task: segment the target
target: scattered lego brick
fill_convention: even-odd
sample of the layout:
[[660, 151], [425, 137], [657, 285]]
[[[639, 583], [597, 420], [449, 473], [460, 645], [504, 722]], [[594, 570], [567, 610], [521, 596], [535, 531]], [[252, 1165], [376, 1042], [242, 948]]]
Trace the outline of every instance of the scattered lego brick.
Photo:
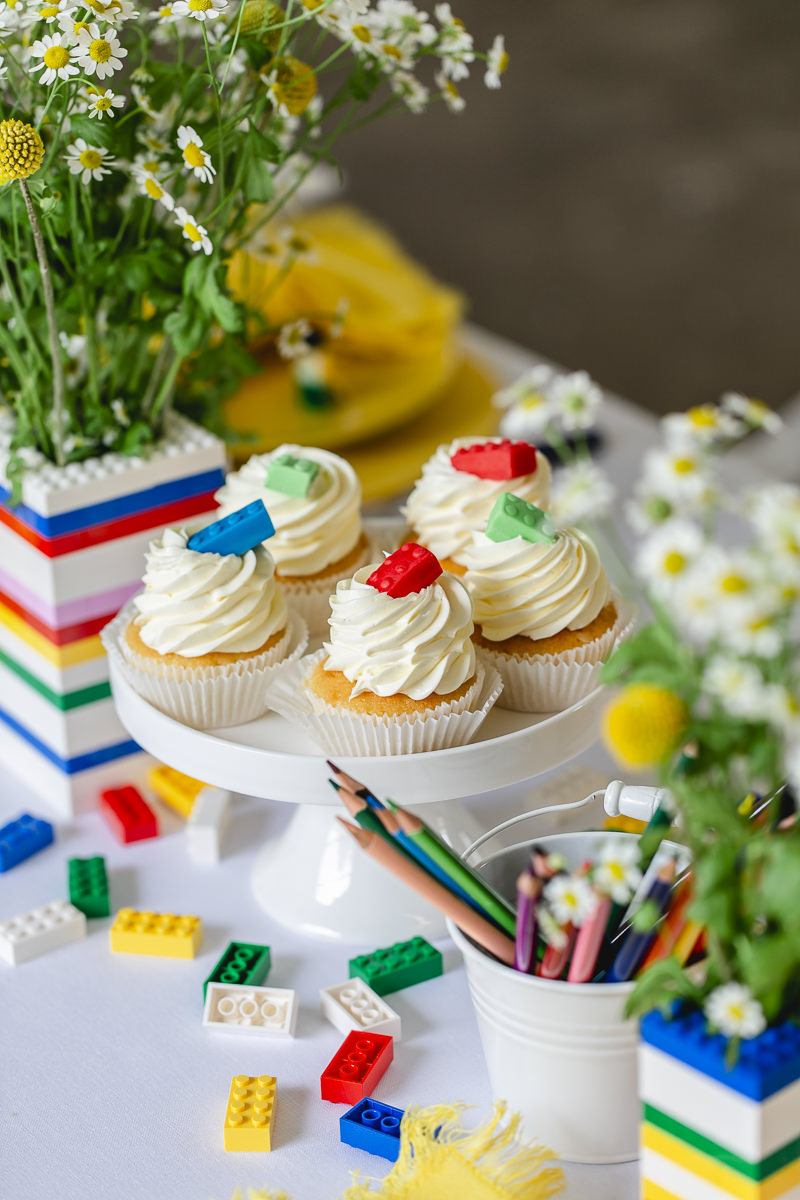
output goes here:
[[441, 953], [421, 936], [355, 957], [349, 961], [349, 973], [351, 978], [360, 977], [380, 996], [438, 976], [443, 974], [443, 962]]
[[100, 791], [99, 808], [118, 840], [125, 844], [158, 836], [158, 827], [156, 815], [135, 787], [130, 785]]
[[186, 820], [189, 817], [197, 795], [206, 785], [166, 765], [160, 765], [149, 771], [147, 778], [149, 786], [160, 799]]
[[442, 572], [442, 568], [437, 558], [429, 550], [415, 543], [406, 543], [387, 557], [383, 562], [367, 579], [367, 584], [393, 598], [398, 598], [420, 591], [434, 583]]
[[186, 831], [187, 847], [190, 859], [200, 865], [214, 865], [220, 861], [223, 836], [228, 823], [230, 802], [232, 798], [230, 791], [212, 787], [205, 787], [197, 795], [187, 823]]
[[53, 826], [48, 822], [24, 813], [17, 818], [4, 825], [0, 830], [0, 873], [4, 873], [54, 842]]
[[238, 1075], [232, 1079], [224, 1127], [224, 1147], [226, 1151], [270, 1151], [277, 1094], [276, 1077], [266, 1076], [255, 1077]]
[[311, 459], [293, 456], [286, 453], [273, 458], [268, 467], [265, 483], [267, 488], [295, 498], [306, 498], [320, 470], [319, 464]]
[[65, 900], [56, 900], [48, 904], [35, 908], [0, 924], [0, 956], [12, 965], [18, 965], [71, 942], [76, 941], [86, 936], [86, 918], [82, 912]]
[[161, 914], [124, 908], [119, 911], [110, 932], [110, 945], [113, 952], [189, 959], [194, 957], [202, 941], [203, 930], [200, 918], [188, 915]]
[[399, 1156], [401, 1124], [404, 1115], [404, 1110], [387, 1105], [368, 1097], [361, 1100], [347, 1112], [340, 1117], [340, 1142], [392, 1161], [397, 1161]]
[[451, 464], [455, 469], [484, 479], [496, 481], [505, 481], [534, 473], [537, 468], [537, 452], [534, 446], [526, 442], [504, 439], [498, 442], [482, 442], [456, 450], [450, 458]]
[[367, 1034], [355, 1031], [349, 1034], [321, 1076], [321, 1099], [336, 1103], [353, 1104], [364, 1097], [383, 1076], [393, 1057], [393, 1040], [390, 1036], [374, 1033]]
[[552, 545], [555, 539], [555, 528], [549, 515], [535, 505], [506, 491], [496, 500], [489, 517], [486, 528], [486, 536], [496, 542], [506, 541], [519, 536], [532, 543], [540, 542]]
[[223, 555], [243, 555], [274, 535], [274, 527], [262, 500], [259, 499], [195, 532], [187, 542], [188, 549], [199, 552]]
[[294, 1037], [297, 1019], [297, 995], [295, 990], [230, 984], [211, 983], [207, 991], [203, 1017], [203, 1027], [235, 1033]]
[[232, 941], [228, 946], [203, 984], [203, 996], [205, 1001], [209, 984], [214, 983], [255, 986], [262, 984], [268, 974], [271, 964], [270, 947], [265, 945], [242, 943]]
[[358, 976], [345, 982], [320, 990], [321, 1013], [340, 1031], [345, 1034], [352, 1030], [379, 1032], [400, 1041], [401, 1035], [401, 1020], [399, 1015], [392, 1009]]
[[68, 859], [68, 881], [70, 902], [88, 918], [101, 918], [110, 916], [109, 889], [105, 861], [102, 856], [96, 856], [86, 859], [74, 858]]

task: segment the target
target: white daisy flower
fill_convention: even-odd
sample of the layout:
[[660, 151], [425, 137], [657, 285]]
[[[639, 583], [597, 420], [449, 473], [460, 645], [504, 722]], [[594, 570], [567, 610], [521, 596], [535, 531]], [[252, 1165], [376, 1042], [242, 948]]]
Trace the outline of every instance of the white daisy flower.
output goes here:
[[106, 113], [110, 118], [114, 118], [114, 109], [124, 108], [125, 98], [114, 93], [109, 89], [102, 90], [90, 86], [87, 97], [87, 111], [90, 118], [97, 117], [100, 121]]
[[61, 24], [62, 18], [72, 19], [72, 15], [75, 11], [76, 5], [73, 0], [52, 0], [52, 3], [46, 3], [38, 5], [33, 5], [28, 8], [27, 15], [28, 20], [32, 23], [43, 21], [49, 24], [56, 23]]
[[715, 601], [711, 606], [724, 615], [724, 620], [720, 620], [717, 633], [721, 641], [728, 645], [737, 653], [770, 659], [779, 653], [784, 641], [784, 635], [780, 625], [775, 623], [775, 613], [756, 596], [750, 600], [741, 603], [727, 611]]
[[93, 180], [100, 180], [111, 173], [109, 167], [116, 162], [105, 148], [88, 145], [83, 138], [76, 138], [75, 142], [68, 146], [65, 157], [70, 173], [80, 176], [81, 183], [87, 185]]
[[636, 489], [634, 498], [624, 504], [624, 512], [626, 520], [633, 530], [640, 535], [647, 535], [663, 525], [667, 521], [676, 515], [675, 507], [664, 497], [650, 491], [640, 485]]
[[112, 29], [106, 29], [101, 35], [98, 24], [92, 24], [78, 31], [77, 38], [77, 62], [88, 76], [96, 75], [99, 80], [113, 76], [115, 72], [121, 70], [123, 65], [122, 61], [127, 55], [127, 50], [121, 46], [117, 33]]
[[453, 15], [449, 2], [435, 5], [434, 14], [441, 27], [436, 52], [441, 58], [442, 71], [446, 77], [455, 81], [466, 78], [469, 74], [469, 64], [474, 61], [473, 39], [461, 20]]
[[130, 426], [130, 418], [125, 407], [123, 401], [119, 398], [112, 400], [110, 405], [113, 416], [120, 426], [125, 427]]
[[751, 430], [759, 429], [769, 434], [776, 435], [783, 427], [784, 423], [780, 415], [760, 401], [737, 393], [730, 392], [723, 394], [720, 400], [720, 408], [724, 411], [743, 423]]
[[615, 904], [627, 904], [641, 881], [642, 875], [639, 865], [639, 846], [635, 839], [615, 839], [605, 841], [596, 859], [593, 874], [593, 883], [598, 892], [609, 897]]
[[739, 437], [743, 431], [742, 423], [729, 412], [718, 406], [708, 404], [694, 407], [682, 413], [669, 414], [662, 419], [661, 424], [668, 442], [674, 446], [705, 447]]
[[159, 203], [170, 212], [175, 208], [174, 199], [166, 190], [156, 174], [152, 171], [145, 169], [134, 170], [134, 176], [140, 193]]
[[415, 114], [420, 114], [425, 110], [430, 100], [430, 91], [410, 72], [401, 70], [393, 73], [390, 78], [390, 84], [392, 91], [402, 99], [409, 111]]
[[455, 82], [442, 71], [435, 74], [435, 82], [439, 90], [439, 94], [450, 111], [456, 113], [464, 110], [466, 103], [457, 88]]
[[6, 64], [0, 61], [0, 82], [6, 78], [8, 73], [8, 68]]
[[586, 877], [569, 875], [557, 875], [546, 884], [543, 895], [556, 921], [562, 926], [570, 924], [577, 927], [592, 913], [597, 903], [597, 897], [591, 885]]
[[753, 996], [749, 988], [737, 982], [732, 982], [719, 986], [710, 993], [704, 1004], [704, 1012], [710, 1024], [726, 1037], [753, 1038], [761, 1034], [766, 1028], [766, 1021], [761, 1004]]
[[201, 22], [216, 19], [228, 6], [228, 0], [176, 0], [172, 5], [172, 12], [175, 17], [188, 17]]
[[800, 697], [782, 685], [774, 684], [767, 687], [767, 694], [766, 713], [771, 723], [778, 727], [788, 739], [800, 741]]
[[532, 367], [521, 376], [506, 387], [493, 395], [492, 400], [493, 406], [503, 409], [509, 408], [533, 396], [543, 400], [554, 377], [555, 373], [551, 367], [542, 363]]
[[146, 149], [151, 155], [160, 156], [168, 154], [172, 147], [159, 132], [148, 128], [137, 130], [137, 139]]
[[176, 224], [180, 226], [184, 237], [191, 243], [193, 253], [201, 251], [207, 255], [211, 255], [213, 247], [206, 229], [191, 216], [184, 207], [179, 206], [174, 209], [174, 217]]
[[216, 172], [209, 155], [203, 148], [203, 141], [193, 128], [185, 125], [180, 125], [177, 132], [177, 143], [182, 152], [185, 164], [195, 177], [206, 183], [211, 183]]
[[563, 429], [568, 432], [590, 429], [594, 423], [597, 412], [602, 402], [602, 391], [585, 371], [579, 371], [565, 375], [557, 375], [550, 386], [549, 393], [550, 401]]
[[550, 910], [541, 904], [537, 909], [537, 922], [538, 930], [548, 944], [558, 951], [566, 947], [568, 939], [566, 933]]
[[70, 335], [62, 330], [59, 334], [60, 343], [66, 357], [63, 365], [65, 380], [68, 387], [75, 388], [81, 384], [87, 373], [88, 367], [88, 358], [86, 350], [87, 340], [83, 335]]
[[794, 584], [800, 583], [800, 487], [787, 483], [764, 484], [745, 496], [743, 509], [761, 536], [763, 547], [769, 557], [771, 573], [777, 581]]
[[310, 324], [304, 317], [297, 320], [283, 325], [278, 336], [277, 347], [281, 357], [288, 360], [300, 358], [308, 354], [311, 348], [308, 342], [312, 329]]
[[699, 528], [690, 521], [674, 518], [661, 523], [641, 544], [637, 552], [636, 565], [639, 574], [657, 593], [668, 594], [673, 591], [676, 584], [685, 579], [703, 551], [705, 544]]
[[712, 494], [706, 459], [696, 450], [686, 447], [681, 448], [670, 447], [651, 450], [644, 455], [642, 473], [651, 488], [672, 503], [698, 505], [707, 504]]
[[702, 680], [703, 689], [721, 704], [723, 708], [733, 716], [752, 721], [759, 721], [765, 718], [765, 707], [768, 703], [769, 696], [761, 673], [753, 663], [719, 654], [713, 657], [706, 666]]
[[614, 489], [607, 477], [592, 460], [584, 459], [563, 466], [555, 475], [550, 512], [559, 526], [576, 524], [587, 518], [600, 518], [608, 513], [615, 494]]
[[484, 84], [491, 89], [501, 88], [501, 76], [508, 67], [509, 56], [506, 50], [503, 35], [496, 35], [487, 57], [487, 67], [484, 77]]
[[59, 33], [51, 35], [46, 35], [40, 40], [34, 42], [30, 50], [30, 57], [42, 59], [40, 63], [32, 66], [31, 71], [44, 70], [39, 81], [46, 85], [53, 83], [58, 79], [64, 80], [79, 73], [79, 67], [72, 61], [71, 52], [64, 39], [64, 34]]
[[703, 571], [706, 577], [708, 590], [720, 605], [727, 609], [749, 607], [755, 602], [761, 609], [768, 602], [770, 610], [774, 604], [775, 590], [764, 577], [759, 565], [750, 554], [741, 550], [727, 550], [717, 546], [707, 548], [703, 558]]
[[91, 10], [95, 17], [103, 20], [112, 26], [120, 26], [126, 21], [139, 15], [132, 0], [111, 0], [107, 3], [102, 0], [85, 0], [85, 6]]
[[13, 5], [6, 2], [6, 0], [0, 0], [0, 36], [5, 36], [21, 28], [25, 22], [25, 18], [26, 14], [24, 4], [18, 3]]

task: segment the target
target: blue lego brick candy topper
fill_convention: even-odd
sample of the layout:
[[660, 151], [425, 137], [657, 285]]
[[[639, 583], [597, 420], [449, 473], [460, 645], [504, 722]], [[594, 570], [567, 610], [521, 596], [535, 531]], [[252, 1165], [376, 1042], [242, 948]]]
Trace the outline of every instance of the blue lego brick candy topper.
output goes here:
[[259, 499], [229, 515], [218, 520], [193, 534], [187, 542], [187, 548], [193, 551], [223, 555], [243, 555], [271, 537], [275, 531], [273, 523], [262, 500]]
[[399, 1156], [401, 1124], [405, 1111], [369, 1098], [364, 1098], [340, 1117], [340, 1139], [343, 1143], [396, 1162]]

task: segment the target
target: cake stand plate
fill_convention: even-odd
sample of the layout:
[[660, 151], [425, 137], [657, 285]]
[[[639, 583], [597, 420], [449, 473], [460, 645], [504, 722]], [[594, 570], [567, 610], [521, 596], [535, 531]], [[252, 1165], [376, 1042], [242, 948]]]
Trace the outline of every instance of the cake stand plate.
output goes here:
[[[257, 856], [252, 883], [259, 902], [272, 917], [299, 932], [347, 942], [374, 945], [423, 933], [431, 938], [444, 933], [443, 919], [360, 851], [332, 817], [343, 808], [326, 780], [331, 775], [319, 746], [301, 730], [273, 712], [246, 724], [213, 731], [196, 731], [166, 716], [133, 691], [111, 656], [109, 662], [112, 691], [118, 715], [134, 741], [165, 764], [206, 783], [259, 798], [296, 804], [297, 811], [283, 832], [266, 843]], [[475, 741], [465, 746], [390, 758], [336, 758], [338, 765], [379, 794], [391, 796], [406, 806], [426, 805], [424, 818], [461, 852], [479, 832], [458, 800], [530, 779], [560, 765], [589, 748], [598, 738], [606, 689], [599, 688], [564, 712], [551, 715], [525, 714], [495, 707], [488, 715]]]

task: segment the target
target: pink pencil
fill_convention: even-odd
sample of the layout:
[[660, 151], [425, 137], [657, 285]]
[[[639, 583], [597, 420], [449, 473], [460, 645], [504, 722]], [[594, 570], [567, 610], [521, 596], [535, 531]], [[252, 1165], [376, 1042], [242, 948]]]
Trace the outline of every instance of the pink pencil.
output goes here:
[[596, 907], [580, 928], [575, 943], [574, 951], [567, 978], [570, 983], [585, 983], [591, 979], [603, 940], [606, 926], [611, 907], [610, 897], [598, 896]]
[[576, 929], [571, 923], [562, 928], [566, 938], [566, 945], [560, 949], [548, 944], [541, 962], [536, 973], [541, 977], [547, 979], [559, 979], [564, 971], [575, 941]]

